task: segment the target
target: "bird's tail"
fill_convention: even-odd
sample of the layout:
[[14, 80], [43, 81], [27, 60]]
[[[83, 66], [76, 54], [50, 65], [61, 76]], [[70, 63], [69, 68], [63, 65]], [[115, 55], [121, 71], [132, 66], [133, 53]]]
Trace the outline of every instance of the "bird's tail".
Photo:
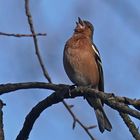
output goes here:
[[99, 128], [99, 130], [103, 133], [106, 128], [107, 131], [111, 131], [112, 127], [110, 122], [107, 117], [103, 109], [103, 107], [100, 99], [98, 98], [94, 99], [96, 98], [90, 98], [92, 97], [88, 98], [87, 99], [88, 103], [94, 108], [98, 124]]

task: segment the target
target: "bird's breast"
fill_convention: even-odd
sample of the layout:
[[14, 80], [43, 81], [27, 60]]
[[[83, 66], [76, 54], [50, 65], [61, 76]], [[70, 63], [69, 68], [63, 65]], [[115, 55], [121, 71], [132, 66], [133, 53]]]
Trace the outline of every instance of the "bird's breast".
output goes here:
[[[67, 45], [64, 51], [64, 67], [66, 72], [68, 76], [72, 82], [78, 85], [85, 86], [91, 85], [95, 87], [96, 86], [98, 85], [99, 81], [99, 76], [97, 64], [95, 59], [93, 53], [89, 51], [91, 49], [81, 49], [81, 47], [76, 46], [76, 44], [73, 44], [73, 46], [74, 47], [68, 46]], [[74, 46], [75, 45], [75, 48]]]

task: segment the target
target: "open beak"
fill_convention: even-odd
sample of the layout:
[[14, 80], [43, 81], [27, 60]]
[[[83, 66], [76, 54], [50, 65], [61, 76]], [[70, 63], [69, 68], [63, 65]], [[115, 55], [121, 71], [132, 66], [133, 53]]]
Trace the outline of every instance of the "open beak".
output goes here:
[[83, 21], [82, 21], [80, 17], [78, 17], [78, 22], [76, 22], [76, 23], [79, 28], [83, 28], [85, 25]]
[[84, 26], [84, 22], [82, 21], [80, 17], [78, 17], [78, 21], [80, 25], [81, 24], [83, 26]]

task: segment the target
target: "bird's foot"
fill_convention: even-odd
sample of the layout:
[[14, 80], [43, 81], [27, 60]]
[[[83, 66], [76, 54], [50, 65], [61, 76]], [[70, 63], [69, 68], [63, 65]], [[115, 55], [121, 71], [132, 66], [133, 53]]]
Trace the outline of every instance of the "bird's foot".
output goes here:
[[71, 90], [75, 89], [76, 85], [72, 85], [70, 86], [69, 87], [69, 95], [71, 98]]

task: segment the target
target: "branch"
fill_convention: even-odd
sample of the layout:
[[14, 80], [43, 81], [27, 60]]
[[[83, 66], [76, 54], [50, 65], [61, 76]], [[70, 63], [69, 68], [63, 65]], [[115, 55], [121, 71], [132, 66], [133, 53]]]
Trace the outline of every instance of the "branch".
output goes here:
[[40, 36], [46, 36], [46, 33], [42, 33], [32, 34], [20, 34], [8, 33], [0, 32], [0, 35], [5, 36], [19, 37], [27, 37]]
[[[76, 91], [77, 92], [73, 91], [71, 92], [74, 92], [76, 95], [78, 91], [78, 94], [82, 96], [82, 92], [83, 93], [85, 94], [83, 96], [87, 97], [86, 96], [96, 97], [100, 98], [103, 102], [104, 103], [111, 107], [112, 108], [120, 112], [126, 113], [140, 120], [140, 112], [129, 107], [125, 104], [121, 102], [120, 103], [117, 99], [123, 99], [121, 100], [122, 102], [124, 97], [125, 99], [126, 97], [115, 96], [114, 94], [110, 93], [106, 93], [93, 89], [83, 87], [79, 87], [75, 89]], [[139, 100], [136, 101], [139, 102]], [[131, 98], [130, 100], [132, 100]]]
[[[114, 109], [128, 114], [138, 119], [140, 119], [140, 112], [131, 108], [127, 106], [129, 102], [126, 102], [125, 100], [126, 98], [130, 100], [131, 101], [131, 105], [140, 104], [140, 100], [132, 99], [125, 97], [115, 96], [114, 94], [110, 93], [106, 93], [93, 89], [86, 87], [78, 87], [76, 88], [71, 90], [71, 94], [75, 94], [75, 96], [70, 96], [70, 98], [73, 98], [77, 96], [91, 96], [95, 97], [96, 96], [100, 98], [103, 102], [109, 106]], [[56, 91], [64, 89], [70, 89], [70, 87], [69, 85], [59, 84], [55, 84], [40, 82], [28, 82], [26, 83], [20, 83], [2, 84], [0, 86], [0, 95], [14, 91], [24, 89], [30, 89], [34, 88], [47, 89], [51, 90]], [[139, 107], [138, 105], [137, 107]]]
[[0, 140], [4, 140], [4, 136], [3, 125], [3, 113], [2, 109], [5, 104], [4, 104], [2, 100], [0, 100]]
[[[27, 83], [19, 83], [11, 84], [7, 84], [3, 85], [5, 84], [0, 85], [0, 95], [14, 91], [24, 89], [39, 88], [46, 89], [50, 89], [56, 91], [69, 88], [69, 86], [67, 85], [61, 85], [63, 84], [57, 85], [48, 83], [40, 82], [31, 82]], [[69, 106], [64, 102], [63, 103], [72, 116], [72, 117], [74, 121], [73, 125], [73, 127], [76, 122], [87, 132], [87, 133], [92, 140], [93, 138], [91, 134], [90, 135], [89, 129], [92, 129], [88, 127], [87, 127], [81, 123], [81, 122], [74, 114], [71, 110]], [[95, 128], [95, 126], [92, 126], [92, 128]]]
[[51, 83], [51, 79], [44, 65], [43, 64], [43, 60], [42, 60], [38, 46], [38, 42], [37, 38], [35, 34], [36, 34], [34, 28], [33, 22], [29, 7], [29, 0], [25, 0], [25, 8], [26, 14], [30, 28], [31, 33], [34, 35], [33, 38], [35, 48], [36, 54], [38, 58], [40, 64], [43, 71], [44, 76], [45, 76], [50, 83]]
[[55, 95], [58, 95], [56, 91], [55, 93], [54, 93], [48, 97], [37, 104], [31, 111], [27, 116], [24, 123], [23, 127], [16, 139], [17, 140], [27, 140], [29, 136], [30, 132], [32, 129], [33, 125], [38, 117], [40, 116], [41, 112], [45, 111], [43, 110], [45, 109], [53, 104], [55, 104], [59, 102], [60, 101], [61, 101], [63, 100], [59, 98]]
[[[112, 107], [112, 105], [114, 109], [122, 113], [126, 113], [133, 116], [134, 117], [139, 119], [140, 121], [140, 112], [137, 111], [128, 107], [129, 108], [125, 108], [128, 106], [118, 102], [115, 102], [116, 95], [115, 97], [114, 95], [111, 99], [109, 94], [109, 97], [107, 93], [105, 93], [101, 92], [94, 89], [92, 89], [84, 87], [79, 87], [71, 90], [71, 92], [69, 91], [69, 87], [67, 85], [65, 88], [61, 88], [61, 90], [58, 90], [45, 99], [35, 106], [32, 110], [28, 115], [26, 118], [24, 125], [17, 138], [17, 140], [18, 140], [24, 136], [26, 137], [24, 138], [28, 138], [30, 132], [36, 119], [38, 118], [42, 111], [48, 107], [59, 102], [62, 102], [63, 100], [63, 99], [79, 97], [79, 96], [90, 97], [98, 97], [105, 103], [109, 106]], [[131, 123], [131, 129], [129, 126], [130, 131], [134, 137], [135, 138], [137, 133], [137, 136], [139, 136], [139, 134], [137, 130], [134, 126], [132, 120]], [[129, 118], [126, 115], [125, 118], [123, 118], [126, 124], [128, 125], [127, 119]], [[70, 92], [70, 94], [68, 93]], [[119, 98], [121, 98], [120, 96]], [[112, 99], [113, 97], [114, 99]], [[118, 105], [119, 103], [119, 107]], [[28, 128], [28, 132], [27, 130]], [[135, 135], [134, 133], [135, 131]]]
[[34, 88], [37, 89], [35, 88], [39, 89], [37, 88], [42, 89], [48, 89], [56, 91], [61, 89], [63, 86], [59, 85], [61, 86], [54, 84], [42, 82], [26, 82], [24, 83], [15, 83], [1, 84], [0, 87], [0, 95], [1, 95], [14, 91], [24, 89], [30, 89]]
[[29, 89], [36, 88], [45, 89], [49, 89], [54, 91], [59, 92], [59, 97], [58, 95], [57, 99], [62, 99], [58, 102], [62, 101], [67, 98], [73, 98], [81, 96], [88, 97], [86, 96], [94, 97], [96, 97], [95, 96], [99, 98], [106, 104], [112, 108], [120, 112], [128, 114], [140, 120], [140, 112], [136, 110], [129, 107], [128, 106], [130, 102], [126, 102], [126, 98], [131, 101], [131, 105], [140, 104], [140, 100], [132, 99], [125, 97], [115, 96], [114, 94], [110, 93], [106, 93], [93, 89], [86, 87], [79, 87], [75, 88], [70, 91], [70, 87], [69, 85], [59, 84], [55, 84], [40, 82], [28, 82], [26, 83], [20, 83], [8, 84], [4, 84], [0, 85], [0, 92], [1, 96], [2, 94], [18, 90], [23, 89]]
[[[23, 127], [16, 139], [17, 140], [27, 140], [29, 136], [30, 132], [31, 131], [34, 124], [36, 120], [44, 110], [52, 105], [60, 102], [63, 101], [63, 97], [62, 96], [64, 93], [64, 91], [59, 91], [55, 92], [48, 97], [37, 104], [31, 111], [27, 116], [24, 123]], [[80, 123], [82, 126], [82, 127], [86, 128], [85, 129], [85, 132], [86, 130], [89, 135], [91, 139], [91, 140], [95, 140], [95, 138], [93, 138], [93, 136], [89, 133], [88, 128], [87, 128]], [[64, 95], [68, 97], [70, 95], [68, 94], [66, 95]]]
[[140, 140], [140, 135], [138, 131], [138, 130], [133, 122], [127, 114], [123, 113], [120, 112], [120, 115], [125, 123], [129, 129], [129, 130], [134, 138], [137, 140]]
[[92, 129], [98, 126], [95, 125], [87, 127], [85, 125], [84, 126], [82, 122], [81, 124], [81, 122], [75, 115], [72, 111], [70, 106], [68, 106], [64, 101], [64, 105], [67, 109], [71, 115], [73, 119], [73, 130], [75, 128], [76, 124], [76, 122], [84, 129], [91, 139], [91, 140], [95, 140], [95, 139], [91, 134], [89, 131], [89, 129]]
[[119, 97], [115, 100], [123, 103], [129, 105], [131, 105], [137, 109], [140, 110], [140, 100], [132, 99], [126, 97], [122, 98], [119, 98]]

